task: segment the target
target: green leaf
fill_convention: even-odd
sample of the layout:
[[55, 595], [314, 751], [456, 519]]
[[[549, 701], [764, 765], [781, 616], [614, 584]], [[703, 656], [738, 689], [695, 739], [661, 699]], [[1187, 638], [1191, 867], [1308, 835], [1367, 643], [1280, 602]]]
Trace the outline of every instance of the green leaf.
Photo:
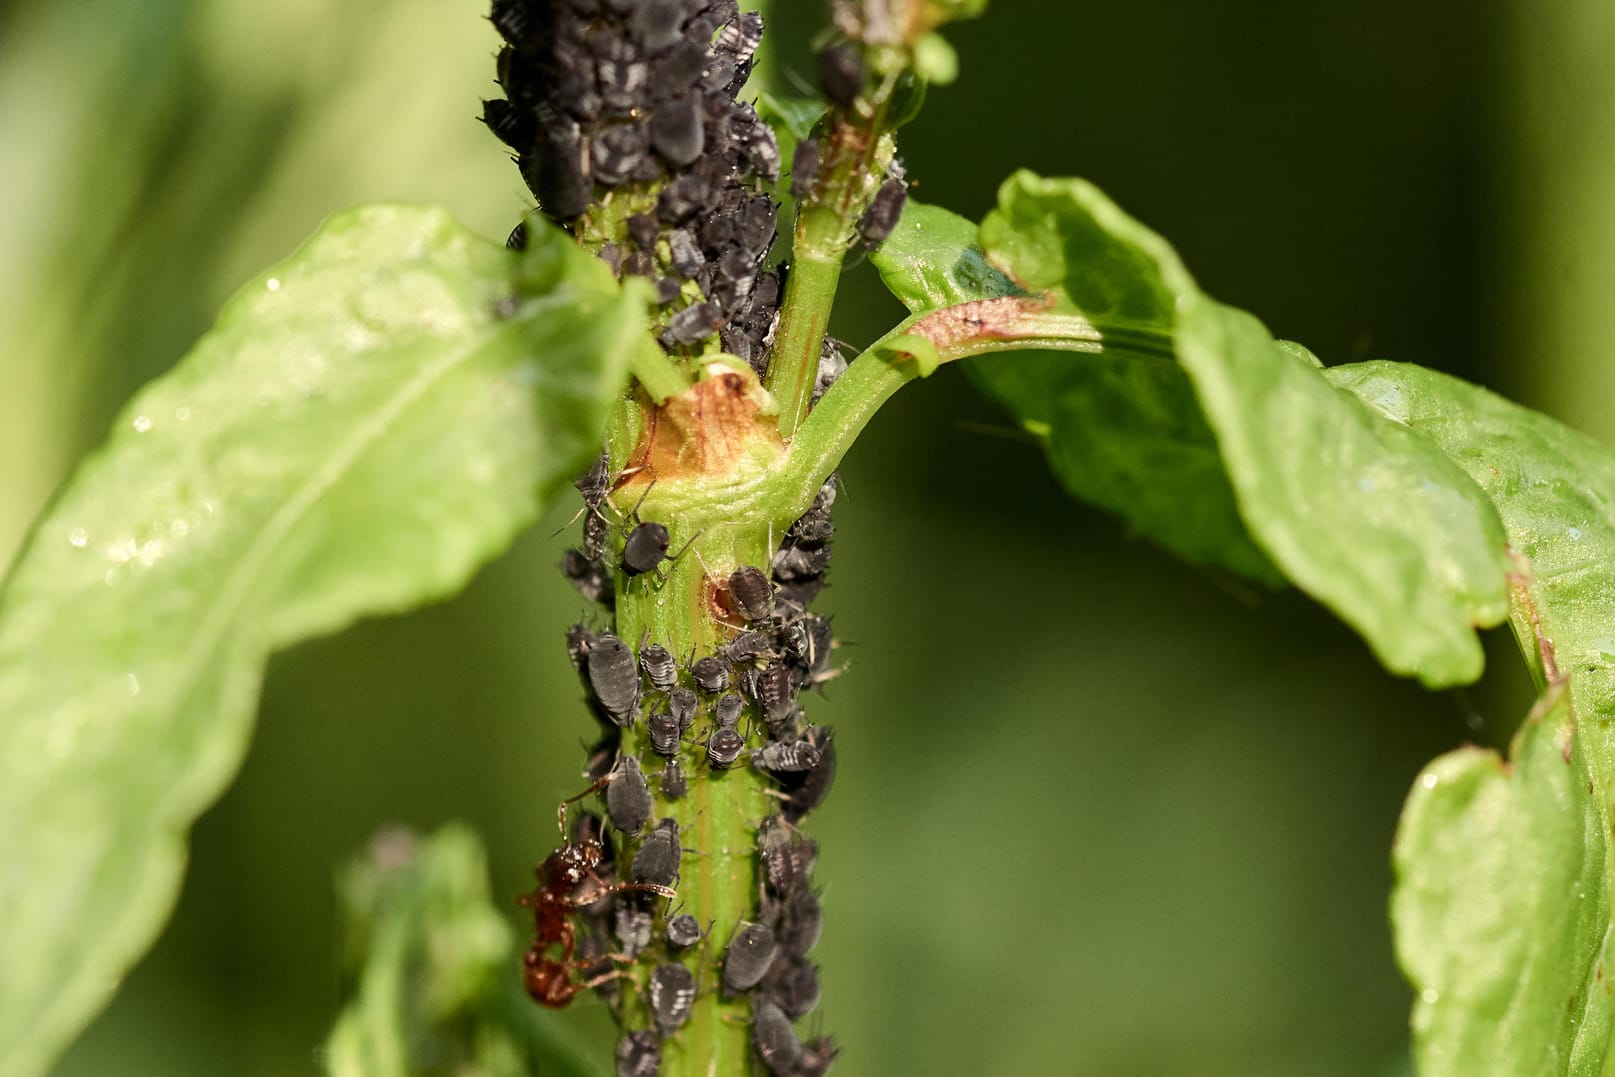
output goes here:
[[1541, 701], [1515, 738], [1507, 765], [1491, 751], [1468, 747], [1436, 759], [1416, 780], [1399, 828], [1394, 855], [1397, 881], [1391, 904], [1398, 957], [1416, 992], [1412, 1026], [1421, 1077], [1469, 1077], [1476, 1074], [1600, 1074], [1608, 1055], [1612, 1016], [1605, 941], [1611, 927], [1605, 828], [1589, 792], [1585, 753], [1568, 693], [1556, 689]]
[[505, 916], [489, 902], [485, 856], [473, 832], [453, 823], [422, 839], [402, 829], [378, 833], [366, 854], [350, 863], [338, 880], [344, 920], [345, 1007], [329, 1038], [326, 1069], [335, 1077], [445, 1073], [522, 1077], [535, 1072], [565, 1077], [594, 1077], [598, 1073], [565, 1025], [531, 1001], [520, 986], [515, 942]]
[[[1570, 778], [1568, 793], [1526, 785], [1514, 797], [1590, 799], [1598, 821], [1571, 844], [1489, 815], [1467, 824], [1502, 862], [1561, 881], [1597, 869], [1599, 883], [1555, 888], [1556, 899], [1533, 916], [1510, 921], [1513, 930], [1533, 937], [1535, 946], [1561, 946], [1566, 977], [1574, 972], [1577, 987], [1559, 990], [1554, 982], [1527, 991], [1525, 980], [1516, 985], [1519, 1020], [1535, 1022], [1521, 1036], [1551, 1036], [1559, 1066], [1545, 1070], [1525, 1067], [1518, 1072], [1602, 1073], [1612, 1028], [1609, 940], [1615, 937], [1608, 896], [1615, 892], [1615, 859], [1608, 851], [1615, 805], [1615, 632], [1609, 613], [1615, 585], [1615, 452], [1547, 417], [1454, 378], [1408, 365], [1377, 362], [1330, 369], [1327, 376], [1394, 421], [1431, 440], [1467, 471], [1497, 506], [1516, 556], [1514, 628], [1540, 682], [1567, 690], [1574, 727], [1575, 760], [1585, 770]], [[1440, 994], [1453, 975], [1497, 976], [1486, 964], [1489, 952], [1455, 936], [1426, 945], [1418, 936], [1424, 923], [1396, 906], [1399, 943], [1410, 977]], [[1464, 1073], [1444, 1063], [1448, 1052], [1479, 1050], [1489, 1034], [1478, 1013], [1472, 1021], [1457, 1002], [1453, 1012], [1432, 1012], [1418, 1046], [1432, 1059], [1429, 1074]], [[1574, 947], [1561, 940], [1575, 926]], [[1545, 805], [1518, 808], [1542, 814]], [[1577, 866], [1584, 857], [1594, 868]]]
[[[1032, 431], [1045, 437], [1062, 480], [1079, 495], [1121, 512], [1145, 533], [1191, 559], [1212, 561], [1264, 580], [1273, 579], [1266, 560], [1359, 631], [1386, 667], [1439, 687], [1477, 678], [1484, 659], [1474, 626], [1498, 623], [1507, 613], [1507, 559], [1502, 527], [1490, 503], [1465, 473], [1435, 447], [1327, 382], [1310, 352], [1275, 341], [1258, 320], [1203, 295], [1168, 245], [1085, 182], [1020, 173], [1007, 180], [977, 236], [987, 259], [1026, 293], [1044, 297], [1052, 311], [1077, 315], [1086, 333], [1096, 331], [1103, 364], [1084, 356], [979, 360], [974, 375]], [[932, 212], [899, 229], [899, 244], [880, 262], [900, 297], [915, 307], [968, 293], [957, 267], [968, 262], [961, 226]]]
[[869, 258], [889, 290], [912, 312], [921, 313], [961, 302], [1022, 293], [1013, 280], [988, 262], [977, 243], [977, 226], [958, 214], [908, 198], [897, 226]]
[[[107, 445], [85, 464], [40, 523], [0, 597], [0, 705], [8, 730], [0, 752], [0, 947], [8, 971], [0, 981], [0, 1074], [38, 1074], [103, 1004], [161, 927], [177, 896], [189, 824], [229, 783], [245, 752], [264, 663], [272, 649], [344, 626], [361, 616], [402, 610], [452, 593], [503, 547], [596, 452], [607, 412], [626, 382], [625, 358], [644, 331], [642, 307], [618, 289], [607, 270], [552, 228], [532, 222], [525, 261], [426, 208], [372, 207], [337, 216], [291, 259], [247, 285], [185, 361], [130, 402]], [[547, 288], [514, 297], [518, 267]]]

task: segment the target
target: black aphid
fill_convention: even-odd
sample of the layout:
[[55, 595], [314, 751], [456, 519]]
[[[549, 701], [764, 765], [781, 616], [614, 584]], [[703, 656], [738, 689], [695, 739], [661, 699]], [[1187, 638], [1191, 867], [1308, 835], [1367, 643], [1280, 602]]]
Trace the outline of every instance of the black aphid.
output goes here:
[[723, 984], [728, 991], [738, 993], [750, 990], [762, 980], [777, 953], [777, 946], [773, 932], [766, 925], [759, 923], [747, 923], [742, 925], [727, 947], [723, 961]]
[[654, 522], [638, 523], [629, 534], [624, 546], [622, 561], [623, 572], [631, 577], [653, 570], [666, 556], [670, 541], [668, 529], [664, 525]]
[[817, 844], [777, 816], [771, 816], [763, 820], [758, 832], [757, 847], [765, 881], [769, 890], [776, 895], [790, 895], [796, 890], [807, 886], [816, 860]]
[[685, 279], [693, 280], [700, 274], [705, 262], [700, 246], [694, 234], [687, 229], [673, 230], [669, 238], [670, 258], [671, 265], [675, 272]]
[[798, 1071], [804, 1050], [793, 1030], [789, 1019], [779, 1006], [763, 999], [754, 1005], [753, 1020], [753, 1042], [759, 1057], [772, 1073], [780, 1077], [793, 1077]]
[[805, 1045], [796, 1070], [797, 1077], [824, 1077], [839, 1052], [831, 1036], [825, 1035], [816, 1038]]
[[[816, 765], [804, 772], [779, 776], [785, 796], [780, 811], [789, 822], [796, 823], [823, 802], [833, 782], [836, 767], [834, 742], [828, 729], [817, 730], [816, 741], [819, 748], [819, 759]], [[809, 730], [810, 736], [815, 735], [815, 730]]]
[[649, 136], [651, 144], [660, 155], [671, 164], [680, 167], [692, 164], [702, 153], [705, 135], [703, 116], [693, 101], [683, 98], [666, 102], [657, 107], [649, 122]]
[[810, 137], [799, 141], [793, 153], [791, 169], [790, 192], [793, 198], [803, 201], [809, 198], [818, 182], [820, 155], [818, 142]]
[[686, 308], [673, 316], [661, 337], [662, 342], [669, 347], [694, 344], [710, 337], [716, 333], [723, 320], [723, 309], [712, 301], [703, 301]]
[[669, 711], [678, 722], [681, 733], [688, 730], [693, 722], [698, 703], [695, 693], [687, 687], [676, 686], [669, 693]]
[[626, 1032], [619, 1041], [615, 1055], [615, 1077], [655, 1077], [659, 1073], [661, 1057], [660, 1050], [660, 1038], [657, 1032], [648, 1029]]
[[613, 932], [622, 955], [632, 959], [648, 946], [652, 935], [653, 917], [649, 911], [632, 902], [620, 901], [615, 906], [613, 916]]
[[632, 650], [620, 638], [608, 633], [601, 633], [588, 651], [587, 666], [589, 682], [601, 706], [619, 726], [631, 725], [637, 712], [640, 694], [640, 682]]
[[527, 243], [527, 229], [526, 222], [522, 221], [517, 224], [507, 236], [506, 247], [512, 250], [525, 250]]
[[658, 967], [651, 975], [648, 993], [650, 1007], [654, 1021], [664, 1036], [669, 1035], [685, 1024], [689, 1017], [696, 997], [695, 980], [689, 969], [682, 964], [670, 963]]
[[744, 739], [734, 728], [722, 727], [713, 733], [708, 743], [707, 755], [709, 763], [713, 768], [722, 769], [732, 766], [737, 760], [744, 747]]
[[696, 661], [691, 668], [692, 676], [697, 686], [707, 692], [717, 692], [722, 690], [728, 685], [729, 671], [724, 662], [716, 656], [707, 656]]
[[781, 581], [798, 581], [822, 575], [829, 568], [832, 548], [829, 544], [811, 545], [786, 545], [776, 554], [773, 565], [774, 576]]
[[602, 452], [588, 472], [574, 481], [574, 487], [578, 490], [587, 506], [592, 509], [597, 509], [605, 497], [611, 484], [609, 456]]
[[774, 608], [773, 588], [765, 574], [755, 566], [742, 566], [730, 574], [729, 581], [730, 594], [735, 611], [750, 622], [764, 621], [772, 616]]
[[836, 105], [844, 107], [850, 105], [862, 91], [864, 72], [861, 50], [852, 42], [830, 45], [819, 52], [817, 58], [821, 84], [828, 99]]
[[701, 939], [702, 933], [699, 922], [695, 916], [687, 913], [674, 916], [668, 921], [666, 932], [668, 943], [671, 947], [682, 949], [693, 945]]
[[592, 602], [610, 604], [614, 597], [614, 582], [610, 572], [600, 560], [590, 558], [584, 550], [570, 549], [564, 555], [561, 567], [563, 574], [585, 599]]
[[681, 40], [681, 26], [684, 20], [685, 0], [645, 0], [632, 13], [629, 19], [629, 26], [639, 43], [648, 51], [660, 50]]
[[634, 882], [648, 883], [661, 886], [671, 886], [678, 876], [681, 854], [677, 824], [675, 820], [668, 818], [660, 821], [635, 854], [631, 866], [631, 877]]
[[714, 43], [715, 50], [730, 55], [738, 62], [744, 63], [752, 58], [761, 42], [764, 31], [764, 20], [759, 12], [745, 12], [722, 28], [719, 32]]
[[527, 149], [531, 144], [536, 132], [529, 115], [523, 112], [506, 99], [484, 100], [483, 121], [496, 136], [507, 145], [519, 151]]
[[629, 834], [637, 834], [649, 819], [653, 805], [652, 797], [637, 757], [631, 754], [622, 756], [606, 789], [606, 803], [608, 815], [613, 826], [619, 830]]
[[747, 631], [741, 633], [720, 649], [719, 656], [732, 665], [737, 664], [754, 659], [767, 653], [769, 649], [769, 642], [766, 636], [756, 631]]
[[782, 665], [772, 665], [761, 670], [755, 682], [755, 698], [771, 731], [782, 731], [788, 728], [796, 713], [790, 670]]
[[714, 709], [714, 718], [717, 725], [721, 728], [733, 729], [737, 724], [745, 704], [741, 696], [735, 693], [726, 693], [717, 700]]
[[677, 682], [677, 665], [671, 653], [660, 644], [650, 643], [642, 647], [639, 656], [640, 668], [656, 690], [669, 691]]
[[817, 968], [803, 957], [790, 955], [775, 961], [763, 983], [763, 989], [769, 1000], [775, 1003], [792, 1019], [800, 1019], [816, 1008], [821, 996], [821, 986]]
[[681, 739], [681, 732], [677, 718], [666, 712], [654, 712], [647, 717], [647, 733], [655, 753], [664, 756], [672, 756], [677, 752]]
[[907, 186], [904, 180], [892, 177], [882, 184], [868, 208], [860, 219], [858, 225], [860, 236], [866, 249], [875, 251], [894, 229], [901, 215], [906, 199]]
[[585, 667], [588, 655], [598, 637], [583, 624], [574, 624], [567, 629], [567, 651], [574, 668], [582, 672]]
[[791, 741], [773, 741], [752, 753], [752, 764], [763, 770], [776, 773], [806, 772], [817, 766], [820, 761], [820, 749], [808, 739]]
[[675, 757], [668, 761], [663, 770], [661, 777], [661, 788], [664, 797], [670, 800], [678, 800], [687, 794], [688, 786], [679, 758]]
[[605, 542], [609, 529], [609, 524], [601, 513], [592, 508], [586, 508], [583, 532], [584, 540], [583, 552], [591, 560], [599, 561], [603, 558]]
[[809, 886], [803, 885], [782, 899], [764, 898], [764, 918], [775, 932], [777, 942], [783, 952], [799, 956], [809, 953], [819, 940], [822, 930], [822, 911], [817, 893]]

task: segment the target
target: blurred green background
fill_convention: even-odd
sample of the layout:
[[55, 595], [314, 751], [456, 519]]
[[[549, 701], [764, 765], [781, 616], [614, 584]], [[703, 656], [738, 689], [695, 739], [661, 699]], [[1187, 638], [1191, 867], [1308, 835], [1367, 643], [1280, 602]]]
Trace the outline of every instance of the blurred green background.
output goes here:
[[[1493, 673], [1473, 692], [1431, 696], [1381, 673], [1358, 641], [1299, 595], [1263, 596], [1173, 561], [1057, 491], [1038, 453], [952, 369], [903, 392], [846, 463], [833, 584], [825, 597], [850, 667], [809, 710], [837, 728], [842, 766], [835, 794], [810, 823], [823, 844], [825, 1002], [811, 1020], [843, 1043], [837, 1074], [1370, 1075], [1405, 1073], [1407, 990], [1394, 967], [1385, 915], [1389, 847], [1402, 795], [1425, 760], [1466, 740], [1501, 743], [1527, 698], [1508, 639], [1492, 638]], [[1615, 6], [1591, 0], [1534, 3], [998, 0], [987, 18], [949, 30], [964, 66], [901, 141], [918, 197], [979, 217], [1012, 167], [1085, 175], [1174, 242], [1210, 293], [1256, 312], [1333, 363], [1374, 356], [1414, 360], [1472, 377], [1609, 438], [1615, 368], [1603, 361], [1615, 316]], [[432, 200], [498, 238], [528, 205], [517, 173], [476, 120], [497, 43], [477, 0], [0, 0], [0, 550], [8, 557], [33, 515], [133, 389], [176, 360], [246, 275], [288, 252], [329, 213], [362, 200]], [[314, 1073], [335, 1000], [333, 867], [382, 823], [469, 819], [490, 843], [495, 894], [517, 894], [553, 841], [554, 803], [579, 787], [577, 742], [592, 731], [560, 641], [582, 607], [555, 571], [567, 509], [537, 528], [457, 600], [290, 651], [271, 667], [257, 741], [235, 788], [198, 824], [184, 897], [162, 941], [59, 1069], [64, 1074]], [[897, 317], [865, 266], [847, 280], [837, 333], [865, 343]], [[790, 0], [778, 20], [786, 72], [800, 72], [821, 6]], [[588, 1000], [563, 1018], [610, 1050], [600, 1005]]]

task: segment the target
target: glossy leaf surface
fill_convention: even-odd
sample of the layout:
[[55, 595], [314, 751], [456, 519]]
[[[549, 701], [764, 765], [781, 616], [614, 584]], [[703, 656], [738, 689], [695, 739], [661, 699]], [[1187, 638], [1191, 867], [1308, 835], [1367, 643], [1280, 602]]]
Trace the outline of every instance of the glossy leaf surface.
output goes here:
[[[1029, 429], [1045, 438], [1061, 479], [1077, 494], [1122, 513], [1140, 529], [1186, 557], [1223, 565], [1264, 581], [1280, 572], [1357, 629], [1387, 668], [1439, 686], [1467, 682], [1479, 675], [1483, 655], [1473, 629], [1506, 617], [1506, 558], [1501, 525], [1485, 497], [1463, 471], [1425, 441], [1330, 385], [1305, 349], [1275, 341], [1257, 319], [1204, 296], [1165, 241], [1128, 216], [1088, 183], [1019, 173], [1007, 180], [977, 236], [982, 251], [1022, 292], [1045, 297], [1051, 308], [1080, 315], [1097, 331], [1100, 363], [1087, 356], [1014, 354], [977, 361], [977, 378]], [[896, 295], [919, 310], [970, 293], [973, 261], [963, 224], [928, 211], [904, 222], [878, 264]]]
[[38, 1074], [106, 1000], [167, 919], [181, 879], [187, 827], [233, 778], [247, 745], [264, 662], [272, 649], [344, 626], [360, 616], [402, 610], [452, 593], [514, 536], [596, 451], [606, 412], [626, 381], [625, 357], [643, 328], [642, 307], [600, 264], [536, 222], [525, 259], [463, 231], [438, 210], [374, 206], [335, 217], [293, 257], [246, 286], [190, 355], [128, 404], [107, 444], [82, 467], [41, 521], [0, 596], [0, 707], [8, 726], [0, 751], [0, 944], [8, 972], [0, 981], [0, 1074]]
[[[1335, 368], [1328, 378], [1446, 451], [1487, 492], [1501, 515], [1516, 562], [1514, 628], [1550, 696], [1563, 695], [1553, 722], [1556, 753], [1532, 746], [1544, 733], [1527, 729], [1512, 753], [1511, 769], [1454, 756], [1434, 763], [1435, 787], [1416, 786], [1399, 840], [1395, 915], [1399, 955], [1420, 997], [1414, 1020], [1422, 1072], [1437, 1075], [1470, 1073], [1488, 1051], [1540, 1049], [1497, 1072], [1605, 1073], [1615, 1013], [1609, 984], [1615, 868], [1610, 853], [1615, 795], [1615, 641], [1609, 611], [1615, 603], [1615, 456], [1604, 446], [1538, 413], [1462, 381], [1413, 366], [1380, 362]], [[1485, 777], [1445, 781], [1456, 757]], [[1454, 918], [1444, 931], [1434, 922], [1443, 915]], [[1476, 892], [1458, 894], [1466, 881]]]

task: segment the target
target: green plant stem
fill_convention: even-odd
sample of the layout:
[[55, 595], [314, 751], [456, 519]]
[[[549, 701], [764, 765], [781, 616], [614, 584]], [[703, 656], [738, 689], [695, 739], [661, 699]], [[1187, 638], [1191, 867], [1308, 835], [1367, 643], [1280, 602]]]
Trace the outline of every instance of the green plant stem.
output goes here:
[[659, 404], [685, 391], [691, 384], [691, 377], [667, 356], [649, 336], [643, 336], [630, 361], [630, 368], [634, 376], [652, 399]]
[[818, 364], [847, 246], [847, 226], [834, 211], [813, 206], [800, 212], [793, 244], [793, 256], [770, 362], [767, 386], [780, 403], [779, 426], [781, 435], [789, 440], [806, 414], [817, 375]]
[[[1010, 297], [969, 302], [911, 317], [898, 325], [856, 358], [810, 413], [792, 440], [781, 473], [791, 477], [786, 487], [817, 475], [821, 479], [834, 470], [873, 415], [900, 388], [923, 374], [920, 362], [907, 351], [893, 345], [907, 337], [920, 337], [935, 348], [934, 363], [1008, 351], [1047, 350], [1097, 354], [1120, 348], [1141, 356], [1142, 361], [1171, 359], [1171, 342], [1161, 336], [1116, 328], [1107, 330], [1079, 315], [1049, 310], [1043, 297]], [[785, 512], [804, 510], [805, 504], [785, 506]]]
[[[751, 1074], [757, 1071], [750, 1043], [750, 1008], [745, 998], [725, 999], [720, 989], [722, 949], [741, 921], [757, 919], [758, 885], [755, 855], [757, 824], [773, 811], [762, 776], [742, 759], [730, 770], [714, 770], [706, 762], [704, 718], [694, 729], [695, 741], [682, 744], [680, 759], [689, 783], [689, 795], [675, 801], [663, 798], [652, 761], [655, 757], [642, 722], [624, 733], [624, 749], [640, 756], [650, 771], [656, 818], [676, 818], [685, 851], [675, 904], [712, 928], [708, 940], [680, 958], [690, 963], [700, 989], [688, 1025], [663, 1043], [663, 1077], [705, 1077], [709, 1074]], [[654, 573], [618, 581], [617, 624], [619, 635], [637, 645], [641, 638], [661, 644], [682, 658], [711, 654], [733, 634], [709, 602], [707, 576], [724, 577], [741, 564], [768, 564], [770, 536], [767, 528], [680, 510], [679, 490], [658, 485], [644, 510], [671, 522], [675, 549], [700, 531], [693, 545], [659, 577]]]

